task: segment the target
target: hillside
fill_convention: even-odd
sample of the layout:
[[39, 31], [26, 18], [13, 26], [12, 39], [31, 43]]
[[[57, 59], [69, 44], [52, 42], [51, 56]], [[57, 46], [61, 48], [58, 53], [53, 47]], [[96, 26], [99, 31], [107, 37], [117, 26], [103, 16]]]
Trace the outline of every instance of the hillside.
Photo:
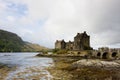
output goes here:
[[17, 35], [13, 33], [7, 31], [1, 30], [0, 31], [0, 51], [3, 52], [10, 52], [15, 51], [16, 52], [21, 51], [22, 46], [24, 45], [24, 41]]
[[30, 51], [28, 52], [35, 51], [36, 52], [41, 51], [48, 50], [48, 48], [41, 46], [40, 45], [27, 42], [26, 41], [24, 47], [23, 51]]
[[19, 52], [26, 51], [24, 52], [34, 51], [32, 52], [38, 51], [47, 50], [48, 48], [43, 47], [37, 44], [33, 44], [28, 42], [23, 41], [21, 38], [21, 36], [20, 38], [17, 34], [3, 30], [0, 30], [0, 52]]

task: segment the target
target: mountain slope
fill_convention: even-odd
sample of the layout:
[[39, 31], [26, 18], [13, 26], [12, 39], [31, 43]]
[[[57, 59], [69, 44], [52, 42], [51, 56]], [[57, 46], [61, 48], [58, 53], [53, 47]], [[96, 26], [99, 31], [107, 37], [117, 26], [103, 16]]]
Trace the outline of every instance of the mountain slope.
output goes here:
[[13, 51], [18, 52], [16, 51], [21, 51], [22, 46], [24, 45], [24, 41], [17, 35], [13, 33], [7, 31], [1, 30], [0, 31], [0, 51], [2, 52], [6, 51], [4, 52], [9, 52]]
[[35, 52], [36, 51], [47, 50], [48, 48], [43, 47], [37, 44], [33, 44], [28, 42], [24, 42], [17, 34], [3, 30], [0, 30], [0, 52], [19, 52], [24, 51], [28, 52], [31, 51]]

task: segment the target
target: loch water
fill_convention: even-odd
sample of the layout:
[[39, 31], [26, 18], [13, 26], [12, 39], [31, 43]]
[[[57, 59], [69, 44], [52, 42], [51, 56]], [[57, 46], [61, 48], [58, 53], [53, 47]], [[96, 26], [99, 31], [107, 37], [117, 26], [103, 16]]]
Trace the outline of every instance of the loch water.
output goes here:
[[16, 68], [14, 70], [10, 71], [8, 75], [5, 80], [32, 80], [36, 79], [43, 80], [50, 80], [51, 76], [52, 77], [49, 72], [48, 72], [46, 68], [53, 65], [53, 61], [52, 58], [42, 57], [37, 57], [35, 56], [39, 53], [0, 53], [0, 63], [6, 64], [7, 66], [12, 68], [12, 67]]

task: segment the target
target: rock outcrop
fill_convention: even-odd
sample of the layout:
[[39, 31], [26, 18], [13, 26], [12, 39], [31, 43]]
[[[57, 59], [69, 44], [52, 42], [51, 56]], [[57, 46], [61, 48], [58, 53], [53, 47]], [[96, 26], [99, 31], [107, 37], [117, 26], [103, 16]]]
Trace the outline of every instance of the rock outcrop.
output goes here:
[[105, 61], [97, 59], [96, 60], [90, 59], [84, 59], [80, 60], [76, 62], [72, 63], [71, 68], [75, 69], [78, 68], [85, 68], [83, 67], [95, 68], [108, 69], [116, 69], [117, 70], [118, 69], [119, 71], [120, 67], [120, 60], [110, 61]]

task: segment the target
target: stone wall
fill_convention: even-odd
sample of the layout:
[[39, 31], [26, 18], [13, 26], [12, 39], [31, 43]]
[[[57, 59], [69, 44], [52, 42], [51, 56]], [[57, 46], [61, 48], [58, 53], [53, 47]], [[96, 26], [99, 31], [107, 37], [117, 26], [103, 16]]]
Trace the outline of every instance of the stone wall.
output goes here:
[[56, 40], [55, 44], [55, 48], [58, 49], [65, 49], [66, 47], [66, 42], [63, 40], [58, 40], [60, 41]]

